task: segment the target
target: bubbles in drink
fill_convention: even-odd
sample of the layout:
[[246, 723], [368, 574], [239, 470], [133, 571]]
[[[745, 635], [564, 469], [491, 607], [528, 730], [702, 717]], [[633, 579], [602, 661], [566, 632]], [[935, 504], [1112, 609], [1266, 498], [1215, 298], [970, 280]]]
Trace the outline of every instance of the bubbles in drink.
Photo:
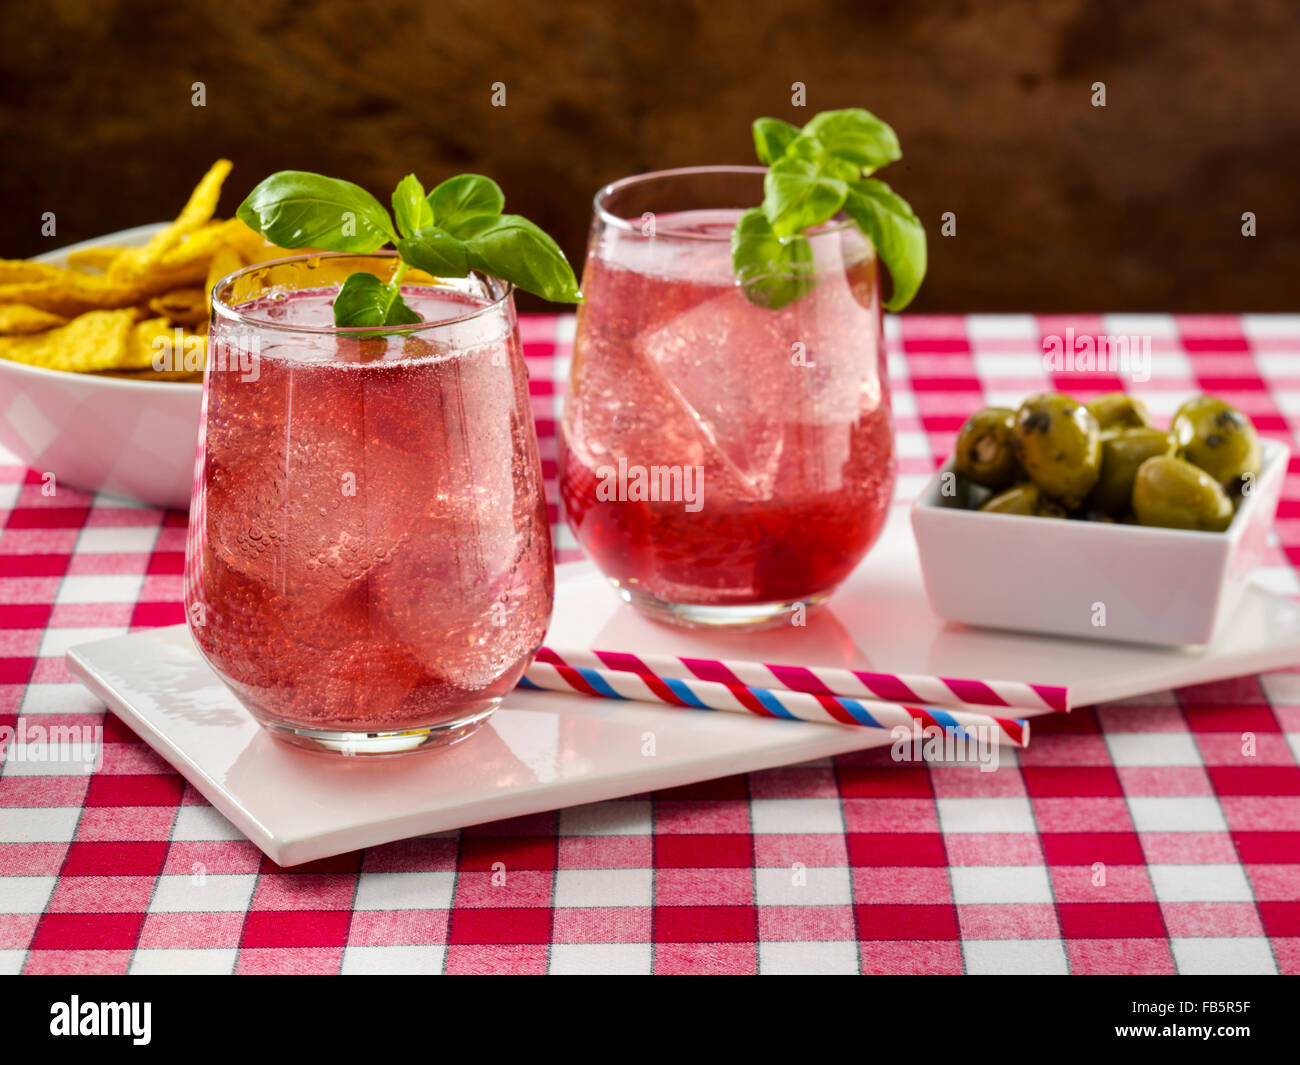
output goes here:
[[[777, 602], [825, 594], [842, 580], [876, 539], [892, 498], [894, 458], [874, 252], [854, 227], [827, 227], [811, 240], [818, 274], [811, 292], [775, 312], [749, 303], [733, 279], [728, 237], [739, 211], [701, 211], [657, 216], [654, 238], [610, 225], [601, 230], [588, 256], [562, 444], [562, 492], [570, 525], [604, 573], [620, 584], [666, 602], [711, 605]], [[621, 459], [630, 467], [703, 466], [704, 505], [695, 513], [670, 500], [600, 499], [601, 472]]]
[[[509, 308], [427, 333], [379, 340], [310, 332], [329, 327], [332, 291], [296, 293], [275, 301], [271, 319], [293, 331], [265, 330], [257, 379], [210, 373], [186, 600], [203, 604], [206, 622], [194, 632], [207, 658], [256, 713], [277, 722], [336, 729], [426, 725], [489, 706], [512, 687], [547, 626], [552, 598], [551, 547], [522, 362]], [[405, 298], [428, 322], [462, 318], [483, 306], [462, 292], [408, 288]]]

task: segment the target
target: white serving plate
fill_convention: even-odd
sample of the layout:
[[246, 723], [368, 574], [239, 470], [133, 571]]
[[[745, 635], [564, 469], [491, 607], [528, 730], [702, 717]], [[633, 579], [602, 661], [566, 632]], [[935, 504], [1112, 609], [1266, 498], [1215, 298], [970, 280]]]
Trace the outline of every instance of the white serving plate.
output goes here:
[[[888, 732], [685, 710], [552, 693], [517, 691], [476, 735], [456, 747], [395, 761], [330, 760], [280, 745], [258, 727], [200, 658], [184, 626], [175, 626], [82, 645], [68, 651], [69, 668], [275, 862], [290, 865], [397, 839], [889, 744]], [[1252, 585], [1243, 595], [1232, 619], [1212, 644], [1194, 651], [1030, 636], [970, 629], [938, 620], [927, 604], [906, 513], [896, 507], [880, 542], [832, 601], [802, 628], [746, 634], [683, 632], [648, 621], [624, 604], [589, 562], [558, 567], [555, 615], [546, 641], [552, 646], [634, 650], [646, 654], [683, 654], [1069, 685], [1076, 706], [1300, 663], [1300, 606]]]
[[[56, 484], [93, 492], [106, 492], [163, 508], [188, 509], [191, 494], [203, 387], [197, 383], [129, 380], [45, 369], [0, 359], [0, 444], [37, 472], [53, 474]], [[71, 251], [104, 245], [140, 246], [167, 223], [157, 223], [115, 233], [35, 257], [37, 262], [65, 265]]]
[[1252, 492], [1240, 504], [1229, 528], [1221, 533], [983, 513], [945, 503], [939, 488], [952, 460], [938, 472], [913, 504], [911, 515], [930, 604], [939, 616], [965, 624], [1091, 639], [1128, 641], [1172, 646], [1205, 644], [1227, 623], [1266, 551], [1290, 453], [1281, 442], [1263, 441], [1261, 470]]

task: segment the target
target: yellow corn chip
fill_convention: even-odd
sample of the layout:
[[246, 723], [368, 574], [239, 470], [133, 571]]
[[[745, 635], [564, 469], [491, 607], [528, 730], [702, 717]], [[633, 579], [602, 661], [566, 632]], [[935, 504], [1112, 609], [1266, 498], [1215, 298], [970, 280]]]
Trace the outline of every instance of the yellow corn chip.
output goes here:
[[236, 248], [229, 246], [220, 248], [210, 261], [205, 285], [205, 293], [210, 299], [216, 285], [223, 277], [240, 269], [244, 264]]
[[165, 318], [153, 318], [138, 323], [135, 327], [131, 357], [119, 369], [150, 369], [161, 372], [190, 374], [203, 371], [207, 345], [204, 338], [171, 323]]
[[162, 272], [154, 271], [146, 277], [124, 280], [111, 274], [96, 274], [52, 268], [55, 272], [41, 279], [0, 283], [0, 304], [23, 303], [71, 317], [88, 310], [122, 308], [145, 302], [150, 298], [173, 289], [196, 285], [205, 278], [207, 262], [199, 262], [185, 267]]
[[95, 270], [104, 271], [109, 269], [118, 256], [128, 249], [121, 246], [102, 245], [77, 250], [70, 253], [67, 257], [67, 265], [70, 269], [79, 270]]
[[24, 304], [0, 304], [0, 334], [29, 334], [41, 332], [67, 324], [68, 318], [36, 307]]
[[153, 312], [170, 320], [173, 324], [194, 325], [206, 318], [208, 311], [204, 290], [196, 287], [192, 288], [187, 287], [169, 291], [150, 300], [147, 305]]
[[15, 361], [51, 369], [82, 372], [106, 369], [123, 366], [131, 355], [133, 332], [138, 313], [134, 308], [120, 310], [94, 311], [82, 315], [65, 325], [42, 333], [15, 337], [0, 337], [0, 356]]
[[236, 250], [246, 265], [251, 265], [294, 254], [293, 252], [269, 243], [261, 234], [251, 229], [239, 219], [235, 218], [226, 223], [225, 237], [228, 245]]
[[0, 260], [0, 285], [41, 282], [59, 278], [65, 271], [57, 266], [25, 260]]
[[243, 258], [244, 265], [256, 265], [281, 259], [301, 253], [306, 249], [291, 250], [282, 248], [264, 241], [261, 246], [248, 252]]
[[[231, 163], [220, 159], [202, 179], [179, 216], [142, 247], [96, 246], [69, 253], [67, 267], [17, 260], [0, 260], [0, 357], [52, 369], [100, 374], [130, 380], [201, 381], [205, 362], [211, 288], [223, 277], [248, 265], [265, 263], [291, 255], [291, 251], [273, 245], [238, 219], [216, 220], [212, 217]], [[322, 284], [341, 280], [351, 270], [328, 259], [312, 262]], [[408, 277], [417, 281], [426, 275], [412, 270]], [[282, 268], [270, 267], [269, 277]]]
[[68, 317], [73, 317], [89, 310], [116, 309], [130, 307], [139, 301], [141, 294], [136, 287], [111, 281], [106, 276], [68, 272], [61, 277], [48, 280], [7, 283], [0, 283], [0, 304], [22, 303]]
[[221, 159], [213, 165], [194, 190], [182, 211], [172, 223], [153, 237], [145, 247], [129, 250], [118, 257], [110, 269], [110, 276], [119, 280], [133, 280], [148, 270], [187, 236], [197, 230], [212, 218], [219, 200], [222, 184], [233, 166], [229, 160]]
[[209, 222], [178, 243], [157, 261], [154, 268], [163, 271], [184, 269], [199, 263], [206, 265], [217, 251], [229, 245], [236, 225], [242, 227], [243, 223], [236, 220]]

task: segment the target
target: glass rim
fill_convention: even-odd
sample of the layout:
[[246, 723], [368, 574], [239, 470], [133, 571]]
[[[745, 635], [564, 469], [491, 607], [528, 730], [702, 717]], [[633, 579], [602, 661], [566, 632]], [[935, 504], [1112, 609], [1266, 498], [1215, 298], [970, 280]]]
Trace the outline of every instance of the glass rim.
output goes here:
[[[483, 279], [491, 290], [493, 282], [501, 287], [500, 293], [484, 305], [465, 314], [412, 324], [398, 324], [386, 326], [308, 326], [270, 321], [252, 316], [238, 310], [220, 298], [218, 294], [238, 279], [255, 271], [312, 260], [349, 258], [356, 259], [398, 259], [398, 251], [381, 249], [371, 253], [329, 252], [300, 253], [242, 267], [226, 275], [215, 282], [209, 295], [213, 320], [217, 317], [251, 327], [297, 334], [350, 336], [364, 333], [369, 337], [377, 338], [400, 334], [406, 335], [468, 322], [507, 303], [513, 295], [515, 285], [510, 282], [473, 269], [466, 275]], [[438, 277], [437, 281], [450, 281], [462, 279]]]
[[[593, 197], [594, 214], [606, 224], [651, 239], [665, 237], [676, 240], [719, 241], [730, 242], [731, 234], [712, 234], [690, 233], [656, 227], [653, 236], [641, 233], [639, 218], [635, 221], [613, 214], [605, 205], [604, 200], [615, 193], [638, 184], [657, 179], [686, 177], [719, 174], [766, 174], [768, 167], [759, 165], [742, 165], [721, 164], [665, 169], [626, 176], [602, 186]], [[813, 238], [837, 233], [855, 226], [851, 219], [843, 218], [825, 223], [806, 236]]]

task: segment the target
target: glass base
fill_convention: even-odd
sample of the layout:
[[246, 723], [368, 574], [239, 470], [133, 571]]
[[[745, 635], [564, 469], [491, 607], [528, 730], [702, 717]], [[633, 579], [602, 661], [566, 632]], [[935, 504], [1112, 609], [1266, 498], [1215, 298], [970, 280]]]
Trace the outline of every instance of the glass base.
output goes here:
[[485, 709], [478, 709], [471, 715], [430, 725], [412, 727], [391, 731], [350, 731], [318, 729], [264, 720], [260, 722], [277, 740], [298, 748], [333, 757], [391, 757], [444, 748], [460, 742], [475, 733], [500, 704], [498, 699]]
[[710, 630], [751, 631], [776, 628], [802, 621], [799, 615], [805, 617], [827, 600], [828, 593], [788, 601], [722, 606], [671, 603], [615, 584], [621, 597], [643, 614], [654, 620], [680, 628]]

